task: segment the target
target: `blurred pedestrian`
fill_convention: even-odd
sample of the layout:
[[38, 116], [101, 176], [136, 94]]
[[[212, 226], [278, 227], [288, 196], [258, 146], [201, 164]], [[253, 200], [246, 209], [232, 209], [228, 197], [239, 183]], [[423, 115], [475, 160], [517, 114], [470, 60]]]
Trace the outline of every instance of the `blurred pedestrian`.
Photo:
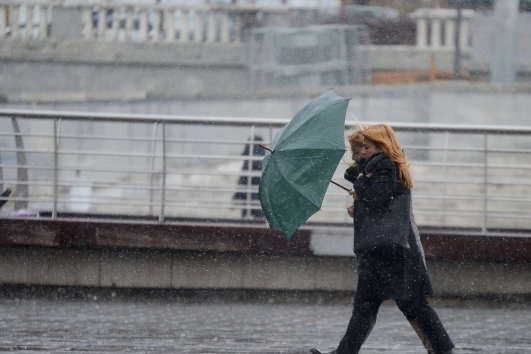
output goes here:
[[0, 196], [0, 208], [8, 201], [8, 197], [11, 193], [11, 189], [7, 188]]
[[[359, 129], [349, 136], [349, 141], [355, 162], [360, 139], [362, 139], [362, 149], [358, 157], [358, 172], [347, 168], [346, 178], [353, 183], [354, 206], [349, 206], [347, 211], [354, 220], [354, 251], [357, 260], [358, 282], [352, 314], [345, 334], [338, 346], [331, 354], [357, 354], [374, 326], [379, 308], [384, 300], [394, 299], [398, 307], [415, 329], [428, 352], [432, 354], [452, 354], [454, 345], [437, 314], [425, 298], [434, 295], [426, 266], [422, 247], [411, 209], [411, 190], [413, 186], [407, 159], [392, 128], [384, 123], [363, 129]], [[392, 214], [400, 215], [407, 220], [397, 220], [396, 225], [403, 225], [392, 234], [379, 234], [376, 230], [383, 230], [392, 225], [383, 225], [386, 216]], [[389, 240], [387, 244], [376, 247], [365, 247], [363, 242], [375, 241], [375, 239]], [[410, 204], [404, 207], [408, 212], [401, 214], [396, 204], [400, 200]], [[406, 244], [390, 242], [394, 237], [403, 233]], [[310, 354], [322, 354], [316, 348], [310, 348]]]
[[[260, 182], [260, 176], [252, 176], [249, 181], [249, 172], [258, 172], [262, 171], [262, 159], [251, 159], [255, 157], [260, 157], [265, 155], [265, 150], [259, 146], [259, 142], [263, 141], [262, 136], [256, 135], [251, 139], [249, 137], [249, 143], [246, 144], [242, 155], [252, 158], [244, 161], [241, 169], [243, 173], [239, 178], [238, 183], [240, 190], [234, 194], [233, 199], [237, 201], [242, 205], [241, 216], [244, 218], [249, 215], [255, 218], [264, 218], [264, 213], [257, 201], [259, 201], [259, 195], [257, 189]], [[246, 191], [242, 191], [242, 189], [246, 189]]]

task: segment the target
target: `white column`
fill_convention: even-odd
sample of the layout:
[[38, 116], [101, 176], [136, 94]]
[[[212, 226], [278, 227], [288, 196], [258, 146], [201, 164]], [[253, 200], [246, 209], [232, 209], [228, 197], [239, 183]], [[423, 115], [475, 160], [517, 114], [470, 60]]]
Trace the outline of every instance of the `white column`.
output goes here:
[[5, 37], [6, 27], [6, 9], [5, 5], [0, 5], [0, 38], [4, 38]]
[[456, 19], [454, 18], [447, 18], [445, 22], [445, 40], [444, 47], [447, 49], [455, 49], [455, 30], [456, 28], [455, 23]]
[[106, 17], [107, 9], [105, 8], [100, 8], [98, 12], [98, 18], [97, 35], [97, 39], [100, 40], [104, 40], [104, 34], [106, 27]]
[[228, 12], [229, 11], [224, 11], [220, 13], [221, 17], [221, 29], [220, 27], [221, 34], [220, 39], [222, 43], [229, 43], [230, 41], [230, 16]]
[[126, 7], [125, 10], [126, 14], [125, 35], [126, 40], [131, 40], [133, 37], [134, 30], [133, 26], [134, 16], [134, 8], [130, 7]]
[[122, 8], [117, 7], [113, 9], [112, 24], [112, 26], [110, 40], [115, 41], [117, 41], [120, 22]]
[[184, 10], [181, 10], [181, 20], [179, 38], [179, 42], [184, 43], [185, 43], [189, 41], [189, 35], [190, 31], [189, 26], [189, 12], [190, 11], [182, 9]]
[[417, 47], [423, 49], [427, 47], [427, 19], [424, 17], [420, 17], [418, 18], [417, 19], [417, 32], [416, 41]]
[[16, 40], [19, 36], [19, 6], [14, 4], [11, 8], [10, 14], [11, 22], [11, 38]]
[[47, 14], [49, 10], [48, 6], [40, 6], [39, 13], [39, 37], [40, 39], [44, 39], [48, 38], [48, 18]]
[[34, 24], [33, 11], [34, 7], [31, 5], [27, 5], [26, 10], [26, 20], [25, 29], [24, 40], [29, 40], [33, 38], [33, 32]]
[[144, 7], [140, 10], [139, 29], [139, 38], [138, 36], [139, 41], [144, 42], [147, 40], [148, 25], [147, 16], [147, 11]]
[[242, 43], [241, 33], [242, 29], [242, 25], [240, 13], [238, 11], [235, 16], [235, 23], [233, 24], [235, 33], [234, 43], [238, 44]]
[[216, 13], [217, 12], [210, 10], [208, 14], [207, 27], [207, 42], [212, 43], [216, 41], [216, 17], [215, 19]]
[[82, 29], [83, 37], [87, 40], [93, 39], [92, 38], [93, 34], [92, 19], [92, 12], [90, 8], [83, 8], [82, 13]]
[[202, 20], [203, 14], [199, 11], [195, 11], [195, 22], [194, 37], [194, 41], [197, 42], [202, 42], [203, 36]]
[[459, 43], [461, 49], [464, 50], [469, 50], [469, 18], [463, 17], [461, 23], [461, 29]]
[[158, 10], [154, 10], [152, 14], [152, 20], [153, 18], [152, 27], [152, 39], [154, 42], [158, 42], [160, 37], [160, 26], [161, 20], [160, 11]]
[[431, 49], [439, 49], [441, 46], [441, 19], [439, 18], [432, 18], [431, 21], [431, 28], [430, 45]]
[[166, 33], [166, 41], [169, 42], [174, 42], [175, 38], [175, 10], [165, 10], [163, 14], [164, 18], [164, 29]]

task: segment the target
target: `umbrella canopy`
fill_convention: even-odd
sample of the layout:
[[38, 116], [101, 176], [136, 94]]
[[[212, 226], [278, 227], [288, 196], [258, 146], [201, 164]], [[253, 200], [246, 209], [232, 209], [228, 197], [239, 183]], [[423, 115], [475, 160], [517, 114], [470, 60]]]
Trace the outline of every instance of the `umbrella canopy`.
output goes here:
[[312, 100], [297, 113], [293, 119], [276, 134], [271, 144], [272, 153], [267, 155], [263, 161], [263, 171], [259, 186], [260, 203], [271, 228], [280, 230], [286, 238], [290, 239], [297, 229], [310, 217], [319, 210], [330, 181], [345, 150], [345, 140], [344, 136], [346, 112], [349, 100], [342, 97], [329, 90]]

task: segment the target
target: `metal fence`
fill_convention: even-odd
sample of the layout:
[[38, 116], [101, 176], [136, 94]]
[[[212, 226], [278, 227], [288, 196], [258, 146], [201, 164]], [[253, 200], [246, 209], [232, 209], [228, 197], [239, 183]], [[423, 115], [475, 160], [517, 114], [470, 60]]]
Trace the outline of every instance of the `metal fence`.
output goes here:
[[[53, 219], [72, 218], [79, 220], [94, 220], [103, 219], [120, 221], [173, 223], [184, 222], [245, 222], [266, 227], [266, 221], [253, 215], [252, 210], [260, 210], [259, 201], [252, 198], [258, 187], [252, 183], [261, 172], [251, 168], [253, 161], [258, 162], [263, 158], [251, 147], [258, 141], [268, 146], [274, 134], [289, 120], [275, 119], [168, 116], [0, 110], [0, 188], [13, 190], [1, 212], [3, 218], [37, 217]], [[417, 223], [421, 226], [454, 228], [480, 234], [495, 234], [501, 230], [519, 232], [529, 228], [531, 195], [531, 128], [492, 126], [448, 126], [444, 125], [393, 123], [411, 163], [414, 182], [414, 207]], [[309, 220], [306, 227], [329, 225], [347, 225], [352, 222], [345, 210], [351, 199], [343, 190], [331, 184], [320, 211]], [[334, 175], [334, 181], [350, 187], [342, 177], [348, 158], [347, 152]], [[234, 200], [235, 193], [246, 196], [243, 200]], [[354, 123], [349, 121], [345, 128], [346, 135]], [[249, 169], [243, 169], [246, 160]]]

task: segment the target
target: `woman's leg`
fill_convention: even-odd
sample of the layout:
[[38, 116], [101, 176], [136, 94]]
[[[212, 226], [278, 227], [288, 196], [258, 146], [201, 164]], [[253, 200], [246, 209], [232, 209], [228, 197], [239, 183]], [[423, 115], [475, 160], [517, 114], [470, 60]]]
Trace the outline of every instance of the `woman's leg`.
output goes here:
[[377, 314], [382, 301], [380, 298], [363, 298], [356, 294], [352, 315], [345, 334], [343, 338], [340, 342], [336, 351], [339, 354], [354, 354], [358, 353], [362, 345], [369, 335], [376, 321]]
[[412, 300], [396, 300], [397, 305], [401, 311], [406, 317], [418, 334], [429, 353], [442, 353], [450, 350], [455, 347], [444, 327], [436, 312], [429, 304], [423, 296]]

